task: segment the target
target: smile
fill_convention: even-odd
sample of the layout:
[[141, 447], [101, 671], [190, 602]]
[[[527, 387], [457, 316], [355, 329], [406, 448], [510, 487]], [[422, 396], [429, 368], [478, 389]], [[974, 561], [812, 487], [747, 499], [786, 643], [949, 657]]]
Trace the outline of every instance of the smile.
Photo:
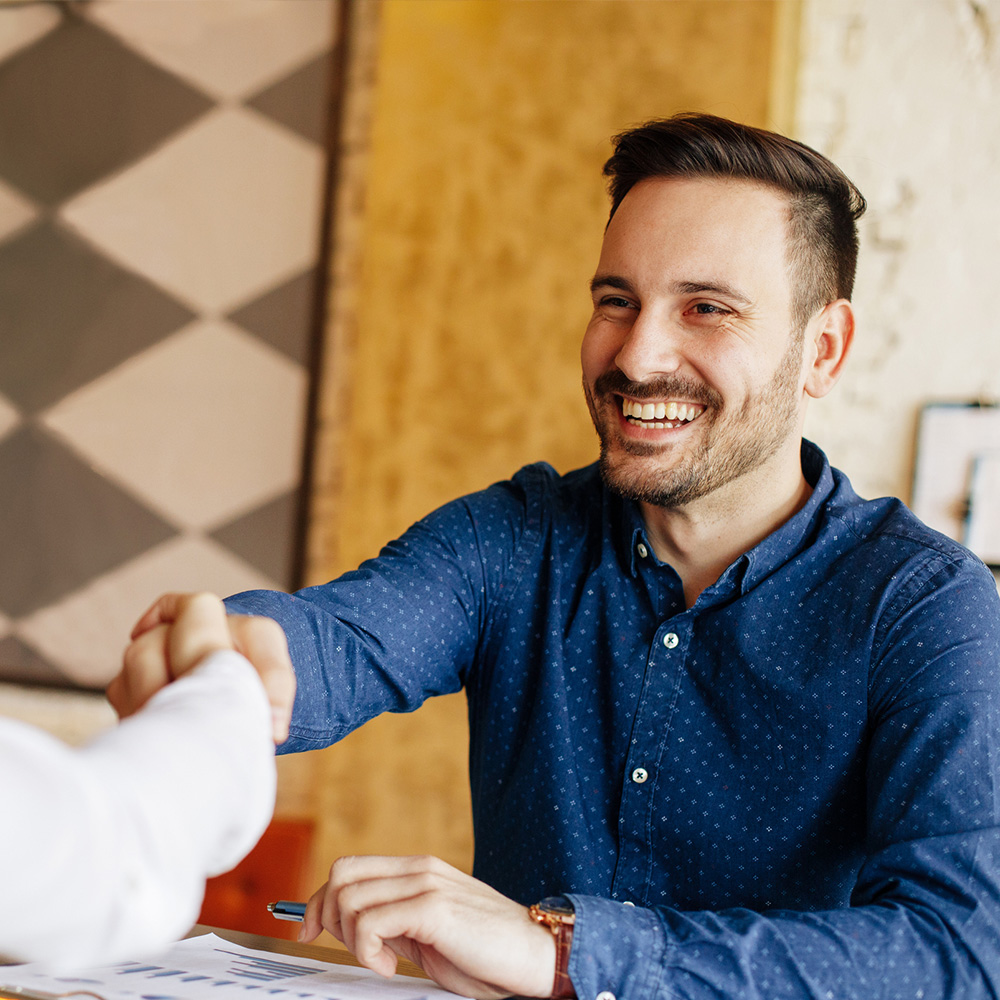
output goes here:
[[654, 403], [631, 400], [623, 397], [621, 401], [622, 416], [632, 425], [652, 429], [674, 429], [692, 421], [702, 414], [706, 407], [700, 404], [691, 403], [663, 402]]

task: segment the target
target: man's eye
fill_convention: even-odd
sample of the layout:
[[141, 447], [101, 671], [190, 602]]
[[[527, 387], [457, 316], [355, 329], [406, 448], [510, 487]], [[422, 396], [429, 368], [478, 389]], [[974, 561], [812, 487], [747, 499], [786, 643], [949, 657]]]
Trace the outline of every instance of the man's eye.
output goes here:
[[699, 315], [727, 315], [731, 311], [713, 303], [702, 302], [694, 305], [692, 311]]
[[614, 308], [623, 308], [625, 309], [633, 307], [630, 301], [620, 296], [606, 296], [601, 299], [600, 304], [607, 307]]

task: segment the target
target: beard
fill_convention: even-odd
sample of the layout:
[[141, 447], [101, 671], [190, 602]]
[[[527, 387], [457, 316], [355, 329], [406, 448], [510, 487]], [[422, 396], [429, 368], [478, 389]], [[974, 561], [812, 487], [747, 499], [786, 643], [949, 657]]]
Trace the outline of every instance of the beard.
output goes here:
[[[596, 381], [592, 391], [585, 385], [588, 406], [601, 442], [600, 474], [610, 490], [628, 499], [665, 508], [679, 508], [706, 496], [760, 467], [774, 455], [797, 426], [799, 399], [797, 390], [804, 340], [795, 336], [767, 386], [747, 399], [733, 416], [726, 417], [720, 393], [703, 384], [677, 376], [667, 376], [640, 383], [630, 381], [618, 368], [604, 373]], [[704, 427], [692, 451], [674, 464], [656, 462], [657, 455], [670, 456], [677, 447], [624, 439], [618, 428], [621, 395], [636, 399], [682, 399], [703, 404], [706, 409], [695, 420]]]

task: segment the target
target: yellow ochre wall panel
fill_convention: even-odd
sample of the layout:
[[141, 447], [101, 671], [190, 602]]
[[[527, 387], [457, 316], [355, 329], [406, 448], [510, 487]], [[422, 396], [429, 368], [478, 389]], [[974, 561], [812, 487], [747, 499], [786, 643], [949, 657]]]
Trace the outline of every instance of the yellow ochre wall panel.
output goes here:
[[[608, 208], [600, 171], [613, 133], [648, 118], [695, 108], [767, 126], [775, 91], [773, 46], [791, 4], [758, 0], [385, 0], [379, 11], [374, 87], [352, 344], [337, 348], [344, 395], [322, 404], [320, 421], [338, 419], [339, 454], [316, 457], [336, 465], [336, 474], [316, 477], [337, 496], [316, 496], [313, 510], [338, 513], [312, 525], [310, 575], [314, 583], [354, 566], [433, 507], [543, 458], [564, 471], [595, 459], [596, 444], [579, 387], [578, 346], [590, 310], [588, 289]], [[381, 718], [319, 757], [314, 780], [320, 827], [316, 864], [318, 874], [340, 853], [435, 853], [466, 869], [471, 862], [464, 699], [451, 696], [433, 700], [413, 716]]]
[[600, 172], [611, 134], [639, 120], [693, 107], [760, 123], [766, 121], [769, 80], [766, 63], [772, 29], [773, 4], [740, 0], [623, 2], [619, 0], [484, 2], [480, 0], [392, 0], [384, 4], [372, 136], [350, 416], [338, 547], [341, 566], [351, 567], [434, 505], [509, 474], [527, 461], [545, 459], [564, 469], [593, 460], [595, 443], [579, 390], [577, 347], [590, 310], [587, 283], [593, 271], [608, 207]]

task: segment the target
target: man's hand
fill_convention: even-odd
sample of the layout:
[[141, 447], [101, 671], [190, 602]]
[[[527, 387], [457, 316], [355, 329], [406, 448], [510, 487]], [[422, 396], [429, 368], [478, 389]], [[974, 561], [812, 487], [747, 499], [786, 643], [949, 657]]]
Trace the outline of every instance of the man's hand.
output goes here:
[[552, 991], [555, 969], [555, 941], [550, 931], [531, 920], [526, 909], [485, 884], [433, 857], [365, 857], [339, 858], [331, 868], [330, 880], [309, 899], [299, 941], [313, 941], [324, 928], [345, 944], [365, 966], [387, 977], [393, 975], [400, 955], [416, 963], [441, 986], [459, 994], [480, 998], [495, 998], [513, 995], [548, 997]]
[[287, 738], [295, 688], [295, 679], [284, 633], [276, 621], [264, 617], [228, 616], [220, 599], [211, 594], [168, 594], [159, 598], [139, 620], [131, 633], [132, 642], [125, 651], [122, 670], [107, 686], [106, 695], [120, 717], [124, 718], [138, 711], [156, 692], [195, 666], [208, 654], [219, 649], [237, 649], [258, 671], [272, 707], [273, 737], [278, 744]]

